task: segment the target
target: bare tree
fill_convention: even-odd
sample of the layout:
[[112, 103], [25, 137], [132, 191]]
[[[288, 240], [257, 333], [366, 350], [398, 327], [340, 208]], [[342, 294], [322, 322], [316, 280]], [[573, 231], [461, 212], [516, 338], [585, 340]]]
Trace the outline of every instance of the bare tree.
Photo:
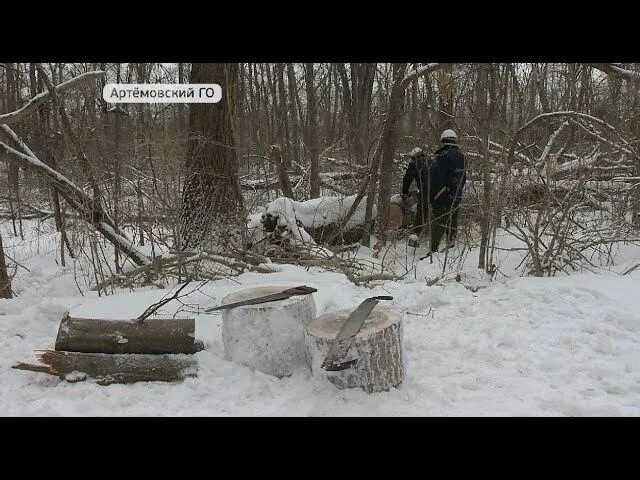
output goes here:
[[396, 131], [398, 119], [402, 112], [405, 96], [405, 88], [404, 79], [407, 67], [406, 63], [393, 64], [393, 80], [385, 124], [381, 141], [382, 149], [382, 157], [380, 169], [380, 179], [377, 204], [378, 208], [377, 220], [376, 221], [378, 235], [384, 241], [388, 225], [389, 213], [389, 201], [391, 194], [391, 188], [392, 172], [397, 138]]
[[317, 126], [316, 88], [314, 84], [314, 69], [312, 63], [305, 63], [305, 81], [307, 100], [307, 122], [306, 137], [307, 149], [309, 153], [310, 165], [310, 198], [317, 198], [320, 194], [319, 163], [318, 154], [319, 156], [319, 150]]
[[238, 64], [194, 63], [191, 70], [190, 83], [216, 83], [222, 86], [223, 98], [218, 104], [190, 104], [188, 152], [185, 168], [187, 177], [183, 191], [181, 214], [181, 249], [192, 249], [201, 245], [214, 222], [219, 233], [223, 231], [226, 224], [235, 222], [242, 213], [244, 206], [238, 179], [238, 166], [233, 133], [233, 119], [235, 104], [235, 83]]

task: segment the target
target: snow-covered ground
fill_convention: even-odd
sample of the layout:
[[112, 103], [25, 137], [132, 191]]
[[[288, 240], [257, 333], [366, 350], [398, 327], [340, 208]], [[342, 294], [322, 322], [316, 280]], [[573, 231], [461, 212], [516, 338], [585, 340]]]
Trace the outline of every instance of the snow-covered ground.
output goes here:
[[[515, 268], [518, 252], [505, 252], [496, 281], [475, 292], [454, 281], [429, 287], [424, 278], [439, 275], [439, 263], [420, 262], [419, 270], [401, 281], [380, 283], [373, 288], [351, 284], [342, 274], [284, 265], [274, 274], [246, 274], [236, 279], [211, 282], [187, 301], [205, 307], [218, 304], [223, 296], [246, 286], [269, 283], [288, 285], [308, 284], [319, 290], [314, 296], [319, 314], [355, 306], [364, 298], [378, 294], [391, 294], [395, 299], [388, 304], [403, 316], [406, 378], [397, 389], [369, 395], [359, 390], [341, 390], [301, 369], [288, 378], [276, 378], [224, 360], [220, 314], [198, 315], [196, 335], [206, 343], [206, 350], [196, 354], [199, 364], [199, 377], [172, 384], [160, 382], [102, 386], [89, 382], [69, 383], [41, 373], [20, 371], [10, 368], [17, 362], [35, 360], [34, 349], [52, 348], [63, 311], [68, 310], [74, 315], [132, 319], [169, 291], [157, 289], [122, 290], [104, 298], [86, 289], [72, 265], [62, 268], [55, 263], [57, 244], [52, 234], [36, 236], [33, 223], [25, 223], [27, 240], [23, 241], [9, 233], [7, 222], [0, 224], [7, 254], [30, 270], [18, 269], [13, 285], [18, 297], [0, 302], [0, 416], [234, 416], [523, 416], [640, 415], [640, 269], [625, 277], [617, 273], [640, 260], [640, 251], [631, 245], [619, 250], [615, 267], [598, 275], [589, 273], [553, 278], [520, 278]], [[476, 253], [472, 252], [463, 270], [473, 282]], [[398, 262], [414, 252], [398, 249]], [[165, 311], [172, 313], [171, 303]]]

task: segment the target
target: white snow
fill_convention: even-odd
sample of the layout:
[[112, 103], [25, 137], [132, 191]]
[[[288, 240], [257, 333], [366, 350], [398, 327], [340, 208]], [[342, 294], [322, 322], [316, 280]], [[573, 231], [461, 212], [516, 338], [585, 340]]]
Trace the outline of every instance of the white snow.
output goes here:
[[[378, 283], [373, 288], [352, 285], [342, 274], [284, 265], [274, 274], [252, 273], [212, 283], [185, 299], [185, 303], [206, 307], [219, 304], [224, 296], [248, 286], [270, 284], [306, 284], [319, 290], [314, 295], [318, 315], [355, 306], [371, 295], [393, 295], [394, 300], [385, 304], [403, 315], [406, 380], [395, 390], [370, 395], [360, 390], [340, 390], [301, 367], [291, 377], [279, 379], [225, 360], [221, 332], [222, 315], [204, 314], [196, 315], [196, 335], [207, 347], [196, 355], [199, 363], [198, 377], [172, 384], [156, 382], [121, 385], [100, 386], [89, 380], [70, 383], [45, 374], [11, 369], [15, 363], [35, 360], [34, 349], [52, 348], [62, 314], [67, 309], [72, 315], [132, 319], [166, 294], [168, 289], [119, 290], [116, 295], [100, 298], [78, 278], [84, 297], [77, 288], [73, 264], [63, 269], [55, 263], [59, 235], [35, 233], [36, 222], [24, 223], [28, 237], [23, 241], [10, 234], [8, 222], [0, 225], [7, 254], [31, 270], [18, 269], [12, 285], [19, 296], [0, 303], [0, 416], [314, 416], [637, 416], [640, 410], [640, 268], [625, 277], [618, 274], [640, 261], [639, 248], [622, 244], [616, 251], [616, 266], [599, 274], [579, 274], [554, 278], [519, 278], [520, 251], [504, 251], [497, 280], [489, 284], [473, 267], [478, 250], [471, 251], [461, 276], [484, 287], [475, 292], [454, 280], [428, 287], [425, 279], [441, 275], [442, 253], [432, 263], [421, 261], [418, 270], [401, 281]], [[424, 248], [414, 250], [399, 246], [389, 251], [392, 262], [423, 255]], [[181, 306], [169, 303], [163, 313], [173, 313]], [[515, 239], [508, 237], [503, 240], [505, 248], [512, 246]], [[371, 251], [361, 247], [359, 255], [366, 257]]]
[[121, 245], [123, 249], [128, 250], [136, 255], [138, 260], [143, 264], [150, 264], [151, 260], [146, 256], [144, 250], [139, 248], [137, 244], [123, 232], [121, 233], [116, 232], [112, 227], [105, 222], [101, 222], [100, 225], [103, 230], [108, 233], [110, 237], [120, 245]]
[[[325, 196], [302, 202], [297, 202], [285, 197], [280, 197], [267, 205], [267, 213], [274, 215], [279, 215], [294, 225], [296, 220], [300, 221], [304, 227], [310, 227], [315, 228], [324, 226], [330, 224], [335, 224], [339, 223], [343, 220], [355, 201], [357, 195], [343, 197], [331, 197]], [[358, 226], [364, 224], [366, 205], [366, 197], [364, 197], [358, 206], [356, 210], [345, 226], [347, 230]], [[375, 207], [373, 214], [375, 218]]]

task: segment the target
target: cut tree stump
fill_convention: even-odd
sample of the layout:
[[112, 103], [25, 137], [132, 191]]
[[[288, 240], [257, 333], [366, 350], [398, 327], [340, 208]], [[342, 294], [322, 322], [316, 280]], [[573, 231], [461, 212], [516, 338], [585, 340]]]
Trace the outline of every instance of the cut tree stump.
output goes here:
[[193, 356], [183, 355], [127, 354], [112, 354], [65, 352], [50, 350], [39, 351], [39, 364], [20, 363], [12, 367], [16, 369], [47, 373], [71, 382], [81, 381], [90, 378], [95, 379], [97, 384], [104, 385], [115, 383], [128, 383], [154, 381], [171, 382], [182, 380], [188, 377], [197, 376], [197, 362]]
[[313, 374], [326, 378], [338, 388], [362, 388], [368, 393], [384, 391], [397, 386], [403, 381], [405, 373], [402, 342], [403, 330], [400, 315], [386, 307], [376, 306], [358, 333], [344, 361], [358, 359], [354, 367], [340, 371], [325, 371], [321, 366], [340, 329], [353, 310], [343, 310], [320, 316], [308, 325], [305, 331], [305, 342], [308, 360]]
[[[267, 374], [282, 377], [291, 375], [296, 368], [307, 365], [304, 341], [304, 328], [316, 317], [316, 305], [311, 295], [294, 296], [287, 299], [253, 305], [242, 306], [222, 311], [223, 322], [222, 333], [225, 355], [228, 360], [244, 365]], [[280, 292], [292, 286], [259, 286], [232, 293], [222, 299], [222, 305]]]
[[185, 319], [177, 318], [168, 319], [148, 318], [141, 323], [136, 320], [117, 320], [78, 318], [71, 317], [65, 312], [60, 325], [55, 344], [55, 350], [88, 353], [102, 353], [123, 354], [128, 353], [151, 354], [174, 354], [183, 353], [190, 354], [202, 350], [204, 347], [201, 341], [195, 341], [195, 322], [193, 318]]

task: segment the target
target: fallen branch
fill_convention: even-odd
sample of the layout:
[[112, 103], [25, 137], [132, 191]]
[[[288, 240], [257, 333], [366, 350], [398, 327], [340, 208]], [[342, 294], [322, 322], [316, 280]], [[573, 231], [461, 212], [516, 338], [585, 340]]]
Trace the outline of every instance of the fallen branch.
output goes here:
[[[37, 95], [30, 100], [21, 108], [15, 111], [0, 115], [0, 125], [7, 125], [15, 123], [37, 111], [38, 107], [48, 101], [51, 96], [50, 92], [46, 91]], [[101, 78], [105, 75], [105, 71], [92, 71], [80, 75], [55, 86], [55, 93], [60, 94], [82, 83]]]
[[137, 322], [141, 323], [160, 308], [170, 302], [176, 299], [180, 298], [180, 293], [190, 282], [191, 284], [191, 279], [187, 279], [187, 280], [172, 296], [164, 298], [147, 308], [141, 315], [137, 317]]

